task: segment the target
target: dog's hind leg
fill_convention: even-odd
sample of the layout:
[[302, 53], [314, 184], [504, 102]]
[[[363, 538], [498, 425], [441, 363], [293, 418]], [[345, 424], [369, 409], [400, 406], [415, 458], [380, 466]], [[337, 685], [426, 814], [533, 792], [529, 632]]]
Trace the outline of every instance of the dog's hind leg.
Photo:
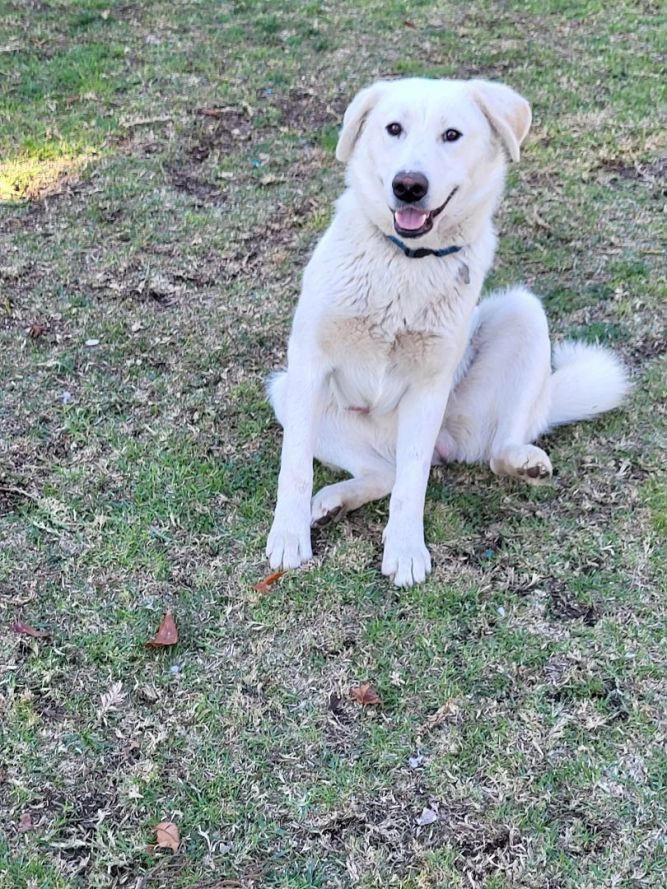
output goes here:
[[506, 338], [513, 337], [515, 350], [509, 364], [505, 366], [505, 400], [501, 401], [496, 430], [491, 443], [490, 456], [490, 468], [496, 475], [506, 475], [522, 479], [530, 484], [540, 484], [552, 476], [552, 466], [548, 455], [540, 448], [531, 443], [546, 427], [550, 388], [550, 344], [547, 319], [540, 301], [526, 290], [517, 289], [505, 295], [500, 304], [494, 322], [504, 329]]
[[534, 484], [544, 481], [552, 475], [551, 463], [546, 453], [531, 443], [548, 425], [550, 373], [550, 344], [546, 316], [539, 300], [523, 288], [515, 288], [482, 301], [478, 326], [473, 339], [475, 354], [471, 365], [451, 399], [446, 412], [443, 432], [450, 434], [458, 446], [456, 458], [468, 461], [488, 460], [494, 474], [513, 476]]
[[358, 476], [324, 487], [313, 496], [311, 510], [311, 526], [320, 526], [341, 517], [345, 514], [356, 509], [373, 500], [382, 498], [390, 493], [394, 482], [394, 473], [388, 470], [376, 472], [370, 471]]
[[351, 478], [324, 487], [314, 495], [311, 505], [311, 524], [317, 527], [363, 506], [367, 502], [384, 497], [390, 493], [395, 479], [395, 468], [390, 454], [382, 455], [373, 444], [377, 437], [375, 425], [372, 419], [334, 408], [324, 414], [318, 434], [315, 453], [318, 460], [326, 465], [339, 468], [351, 474]]
[[[396, 438], [394, 424], [387, 418], [377, 418], [329, 405], [322, 415], [317, 432], [314, 455], [321, 463], [350, 474], [351, 478], [324, 487], [313, 496], [311, 503], [311, 525], [318, 526], [339, 518], [373, 500], [382, 498], [390, 493], [395, 479], [395, 469], [391, 442]], [[277, 418], [281, 424], [284, 411], [285, 375], [279, 372], [271, 376], [267, 387], [269, 396]]]

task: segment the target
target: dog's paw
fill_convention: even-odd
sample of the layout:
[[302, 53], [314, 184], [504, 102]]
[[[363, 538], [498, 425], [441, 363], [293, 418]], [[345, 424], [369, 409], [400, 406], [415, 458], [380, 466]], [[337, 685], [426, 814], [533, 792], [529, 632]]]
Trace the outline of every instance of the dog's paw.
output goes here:
[[539, 454], [531, 454], [517, 470], [517, 475], [530, 484], [539, 484], [547, 481], [552, 477], [553, 469], [549, 458], [543, 450], [536, 448]]
[[311, 527], [321, 527], [342, 517], [345, 512], [345, 506], [343, 498], [341, 494], [341, 488], [340, 484], [333, 484], [323, 488], [312, 498], [311, 507]]
[[532, 485], [542, 484], [550, 479], [553, 471], [551, 462], [546, 453], [538, 447], [533, 445], [522, 445], [508, 448], [491, 460], [491, 468], [494, 473], [500, 475], [507, 475], [521, 479]]
[[409, 587], [423, 582], [431, 570], [431, 561], [429, 552], [422, 539], [413, 539], [413, 535], [409, 534], [402, 536], [392, 533], [387, 533], [388, 529], [385, 529], [384, 541], [385, 539], [382, 567], [382, 573], [387, 576], [392, 577], [394, 584], [398, 587]]
[[296, 568], [312, 558], [312, 552], [309, 526], [293, 531], [294, 526], [287, 527], [279, 526], [274, 522], [268, 537], [266, 549], [266, 554], [272, 569], [289, 569]]

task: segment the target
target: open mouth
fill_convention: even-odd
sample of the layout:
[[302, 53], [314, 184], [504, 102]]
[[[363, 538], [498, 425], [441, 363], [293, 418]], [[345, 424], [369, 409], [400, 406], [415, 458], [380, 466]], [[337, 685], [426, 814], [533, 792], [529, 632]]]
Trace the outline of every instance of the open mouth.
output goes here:
[[441, 206], [432, 211], [428, 211], [412, 206], [405, 206], [393, 211], [395, 232], [405, 238], [414, 238], [419, 237], [427, 233], [432, 229], [435, 218], [442, 212], [458, 189], [456, 186]]

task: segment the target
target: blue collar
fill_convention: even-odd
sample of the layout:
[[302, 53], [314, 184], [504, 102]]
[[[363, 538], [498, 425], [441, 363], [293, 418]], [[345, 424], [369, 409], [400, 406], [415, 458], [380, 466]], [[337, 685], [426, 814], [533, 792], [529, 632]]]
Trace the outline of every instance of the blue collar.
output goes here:
[[386, 235], [387, 239], [392, 242], [401, 249], [406, 256], [410, 258], [422, 258], [427, 256], [431, 256], [443, 257], [460, 251], [463, 248], [459, 246], [451, 246], [435, 250], [427, 248], [419, 248], [415, 250], [411, 249], [398, 238], [391, 235]]

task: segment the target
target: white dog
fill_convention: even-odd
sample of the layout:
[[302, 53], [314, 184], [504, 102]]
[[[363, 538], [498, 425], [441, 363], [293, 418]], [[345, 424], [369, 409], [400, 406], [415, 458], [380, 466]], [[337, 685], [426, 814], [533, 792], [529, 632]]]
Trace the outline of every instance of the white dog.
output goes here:
[[[620, 404], [628, 388], [625, 371], [612, 352], [572, 341], [551, 348], [546, 318], [540, 300], [521, 287], [490, 295], [477, 306], [483, 281], [493, 259], [496, 237], [492, 219], [503, 189], [507, 156], [515, 161], [532, 120], [529, 103], [507, 86], [483, 81], [444, 81], [408, 79], [374, 84], [357, 95], [345, 113], [336, 154], [347, 165], [347, 189], [337, 203], [336, 214], [306, 268], [289, 344], [287, 371], [275, 374], [269, 384], [270, 399], [284, 433], [276, 512], [266, 548], [272, 568], [294, 568], [311, 558], [310, 527], [391, 493], [382, 569], [400, 587], [423, 581], [430, 570], [430, 557], [423, 538], [423, 509], [430, 466], [437, 461], [489, 461], [492, 472], [535, 483], [551, 477], [552, 467], [546, 452], [530, 443], [551, 427], [607, 411]], [[313, 457], [353, 476], [312, 495]]]

